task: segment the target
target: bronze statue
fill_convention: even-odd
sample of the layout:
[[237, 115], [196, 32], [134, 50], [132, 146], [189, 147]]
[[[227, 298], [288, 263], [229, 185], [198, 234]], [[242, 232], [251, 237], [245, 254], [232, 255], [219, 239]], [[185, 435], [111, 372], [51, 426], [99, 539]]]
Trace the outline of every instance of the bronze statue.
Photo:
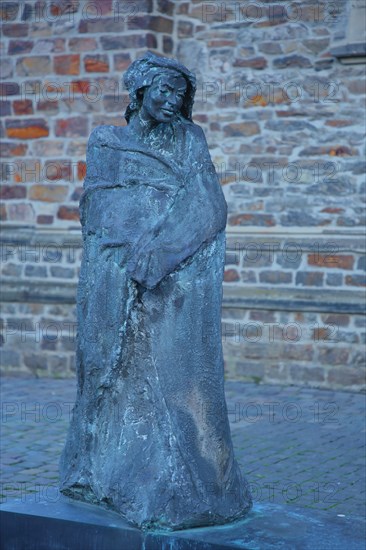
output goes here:
[[226, 203], [210, 157], [203, 131], [191, 119], [196, 77], [176, 61], [149, 53], [131, 65], [123, 78], [132, 100], [125, 114], [127, 127], [100, 126], [91, 133], [87, 153], [87, 174], [80, 206], [84, 247], [77, 302], [78, 330], [77, 362], [78, 390], [73, 416], [61, 462], [61, 489], [64, 494], [89, 502], [102, 504], [117, 511], [129, 522], [139, 527], [177, 529], [228, 522], [244, 516], [251, 506], [250, 492], [234, 458], [224, 393], [224, 376], [221, 337], [221, 304], [225, 246]]

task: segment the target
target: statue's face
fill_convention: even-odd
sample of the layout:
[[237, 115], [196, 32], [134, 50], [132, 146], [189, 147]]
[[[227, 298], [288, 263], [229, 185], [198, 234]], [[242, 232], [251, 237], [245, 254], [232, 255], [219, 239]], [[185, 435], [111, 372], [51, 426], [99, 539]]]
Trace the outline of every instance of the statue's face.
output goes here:
[[182, 105], [187, 87], [186, 81], [184, 77], [177, 75], [176, 77], [170, 74], [163, 74], [160, 76], [156, 77], [150, 87], [145, 90], [142, 106], [144, 113], [159, 122], [170, 122], [179, 111]]

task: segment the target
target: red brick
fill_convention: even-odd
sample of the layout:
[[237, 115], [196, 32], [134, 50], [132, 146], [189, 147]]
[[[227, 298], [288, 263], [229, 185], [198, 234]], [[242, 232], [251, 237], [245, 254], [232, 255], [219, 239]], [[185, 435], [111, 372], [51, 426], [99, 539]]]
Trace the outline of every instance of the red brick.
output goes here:
[[24, 100], [14, 100], [13, 103], [13, 110], [15, 115], [18, 115], [33, 114], [33, 107], [32, 102], [29, 98]]
[[80, 55], [76, 54], [69, 55], [62, 55], [54, 57], [54, 70], [56, 74], [63, 75], [78, 75], [80, 71]]
[[77, 176], [79, 181], [81, 181], [85, 179], [86, 175], [86, 162], [84, 161], [78, 161], [77, 168]]
[[339, 214], [344, 212], [344, 210], [343, 208], [333, 207], [326, 207], [321, 210], [322, 213], [324, 213]]
[[330, 336], [330, 331], [328, 327], [319, 327], [313, 329], [313, 340], [317, 342], [322, 341], [328, 340]]
[[[304, 361], [311, 361], [313, 358], [314, 350], [312, 345], [304, 345], [293, 343], [286, 343], [281, 350], [280, 357], [283, 357], [284, 359], [288, 359]], [[288, 339], [300, 337], [296, 327], [294, 327], [295, 331], [293, 335], [290, 334], [290, 331], [284, 332], [284, 337], [288, 336]]]
[[60, 16], [65, 15], [69, 13], [73, 13], [78, 11], [79, 7], [79, 0], [52, 0], [52, 1], [49, 7], [52, 16]]
[[73, 117], [68, 119], [61, 119], [56, 121], [55, 130], [55, 135], [58, 137], [83, 137], [87, 136], [88, 130], [86, 117]]
[[0, 206], [0, 220], [2, 221], [6, 221], [7, 219], [7, 215], [6, 206], [2, 204]]
[[144, 29], [159, 32], [163, 32], [169, 34], [173, 31], [173, 21], [165, 17], [159, 16], [155, 16], [144, 15], [131, 18], [128, 22], [128, 29], [134, 30], [137, 29]]
[[273, 61], [273, 66], [278, 69], [291, 68], [295, 67], [296, 68], [310, 68], [312, 65], [309, 59], [305, 57], [300, 55], [295, 54], [288, 56], [277, 58]]
[[[259, 28], [276, 26], [288, 22], [288, 16], [283, 6], [274, 4], [268, 9], [264, 9], [263, 5], [260, 14], [261, 12], [261, 21], [255, 22], [253, 26]], [[242, 17], [247, 15], [246, 11], [242, 10]]]
[[130, 54], [126, 53], [119, 53], [114, 55], [114, 69], [118, 71], [123, 71], [127, 69], [131, 62]]
[[330, 119], [332, 120], [327, 120], [325, 124], [328, 126], [339, 128], [337, 127], [345, 127], [350, 126], [356, 124], [356, 121], [351, 119]]
[[6, 121], [6, 134], [8, 138], [15, 139], [35, 139], [48, 136], [49, 135], [49, 131], [47, 123], [44, 119], [31, 119], [26, 121], [18, 120], [10, 120]]
[[[104, 16], [105, 15], [109, 14], [113, 12], [115, 16], [116, 17], [118, 17], [118, 1], [114, 13], [113, 10], [113, 0], [93, 0], [93, 4], [97, 7], [96, 12], [97, 13]], [[135, 6], [135, 4], [132, 5]]]
[[46, 113], [51, 114], [56, 114], [59, 110], [59, 105], [58, 101], [44, 100], [46, 101], [39, 101], [37, 104], [37, 111], [45, 112]]
[[229, 220], [228, 222], [230, 226], [240, 226], [253, 225], [258, 226], [256, 225], [263, 226], [275, 226], [276, 224], [275, 220], [272, 215], [262, 214], [257, 214], [247, 213], [245, 214], [241, 214], [230, 216]]
[[330, 314], [326, 315], [322, 315], [321, 317], [322, 321], [325, 325], [334, 325], [338, 327], [340, 326], [344, 327], [348, 326], [350, 322], [350, 318], [349, 315], [343, 314]]
[[89, 81], [85, 80], [77, 80], [71, 82], [71, 92], [74, 93], [88, 94], [91, 88], [91, 84]]
[[[169, 0], [157, 0], [157, 10], [162, 13], [168, 15], [173, 15], [174, 11], [174, 2]], [[145, 9], [146, 12], [151, 11], [151, 7], [150, 9]]]
[[210, 48], [231, 47], [233, 46], [234, 48], [237, 44], [237, 42], [233, 40], [216, 39], [212, 40], [209, 40], [207, 44], [207, 45]]
[[254, 57], [256, 58], [246, 59], [235, 59], [235, 60], [233, 64], [234, 67], [253, 68], [254, 69], [261, 70], [267, 67], [267, 60], [263, 57]]
[[346, 157], [349, 156], [356, 156], [359, 154], [357, 149], [342, 145], [330, 145], [328, 146], [311, 146], [304, 149], [300, 151], [299, 156], [312, 156], [325, 155]]
[[308, 264], [314, 266], [325, 268], [349, 269], [353, 269], [354, 261], [354, 257], [351, 255], [346, 255], [312, 254], [308, 254]]
[[70, 160], [59, 160], [55, 159], [53, 160], [47, 160], [44, 165], [43, 172], [44, 178], [49, 181], [56, 181], [63, 180], [72, 181], [72, 166]]
[[6, 157], [23, 156], [26, 154], [28, 148], [27, 144], [21, 143], [3, 142], [1, 145], [1, 153], [2, 157]]
[[10, 55], [14, 55], [30, 53], [33, 49], [34, 43], [33, 41], [17, 40], [10, 40], [8, 48], [8, 54]]
[[89, 52], [96, 49], [97, 47], [97, 42], [95, 38], [91, 38], [87, 37], [89, 38], [73, 38], [69, 40], [69, 47], [70, 51], [81, 52]]
[[205, 114], [195, 114], [194, 116], [194, 120], [200, 123], [207, 123], [208, 121], [208, 116]]
[[105, 55], [96, 55], [94, 56], [86, 56], [84, 59], [84, 67], [86, 72], [109, 72], [109, 68], [108, 57]]
[[16, 171], [18, 172], [14, 173], [13, 179], [15, 183], [27, 183], [27, 177], [22, 178], [22, 173], [20, 171]]
[[62, 206], [58, 209], [57, 216], [58, 218], [62, 220], [79, 221], [79, 209], [76, 207]]
[[4, 200], [21, 199], [25, 198], [26, 196], [26, 188], [25, 186], [17, 185], [3, 185], [0, 189], [0, 198]]
[[53, 221], [54, 217], [51, 215], [38, 215], [37, 218], [37, 223], [40, 224], [45, 225], [49, 225], [53, 223]]
[[224, 276], [224, 281], [227, 282], [235, 282], [240, 280], [240, 278], [238, 272], [234, 269], [229, 269], [225, 271]]
[[29, 27], [29, 25], [25, 23], [13, 23], [11, 24], [4, 24], [2, 27], [2, 31], [4, 36], [11, 37], [24, 37], [28, 35]]
[[56, 185], [43, 185], [33, 185], [30, 189], [29, 197], [31, 200], [49, 202], [55, 202], [57, 203], [65, 200], [67, 196], [68, 190], [68, 186]]
[[358, 155], [358, 151], [356, 149], [352, 149], [346, 146], [337, 146], [339, 147], [331, 148], [328, 155], [333, 156], [341, 156], [339, 157]]

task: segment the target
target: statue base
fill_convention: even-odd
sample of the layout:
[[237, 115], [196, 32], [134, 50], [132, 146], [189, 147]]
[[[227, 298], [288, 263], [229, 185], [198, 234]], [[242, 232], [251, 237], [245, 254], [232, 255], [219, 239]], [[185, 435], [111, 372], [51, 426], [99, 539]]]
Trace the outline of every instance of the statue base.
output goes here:
[[320, 512], [315, 510], [268, 504], [255, 504], [252, 510], [245, 519], [228, 525], [166, 532], [158, 531], [143, 532], [129, 525], [115, 513], [97, 506], [71, 500], [63, 496], [53, 503], [44, 501], [36, 502], [13, 500], [1, 505], [1, 549], [6, 550], [53, 550], [64, 548], [75, 550], [82, 548], [96, 548], [100, 550], [156, 550], [164, 548], [174, 548], [174, 550], [226, 550], [230, 549], [263, 550], [272, 550], [290, 548], [333, 550], [358, 550], [363, 547], [365, 532], [365, 521], [361, 518], [338, 516], [336, 512]]

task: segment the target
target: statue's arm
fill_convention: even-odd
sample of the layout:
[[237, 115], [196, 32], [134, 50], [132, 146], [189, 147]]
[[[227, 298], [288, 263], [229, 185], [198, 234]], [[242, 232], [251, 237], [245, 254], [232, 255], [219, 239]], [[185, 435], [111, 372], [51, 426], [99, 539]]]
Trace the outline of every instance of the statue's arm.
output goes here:
[[153, 288], [168, 274], [179, 268], [180, 264], [193, 255], [205, 243], [213, 239], [219, 231], [223, 230], [226, 224], [227, 208], [220, 184], [210, 158], [206, 142], [201, 139], [199, 145], [198, 158], [202, 159], [201, 169], [193, 175], [177, 195], [163, 222], [156, 226], [152, 239], [140, 250], [132, 255], [127, 265], [127, 270], [132, 278], [147, 288]]
[[101, 183], [105, 180], [109, 182], [108, 177], [111, 168], [107, 153], [109, 147], [105, 146], [113, 140], [113, 126], [102, 125], [94, 128], [90, 135], [88, 142], [86, 156], [86, 176], [84, 182], [84, 189], [96, 184]]

